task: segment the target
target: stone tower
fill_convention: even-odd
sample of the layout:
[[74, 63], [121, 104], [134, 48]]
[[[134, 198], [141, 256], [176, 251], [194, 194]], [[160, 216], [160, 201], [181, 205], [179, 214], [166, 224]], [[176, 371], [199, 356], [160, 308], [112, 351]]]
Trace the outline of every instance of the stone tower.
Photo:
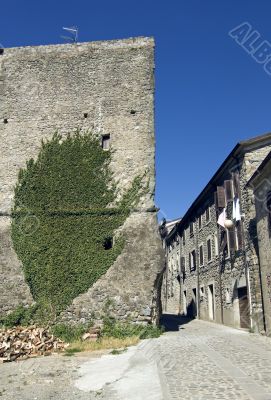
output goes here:
[[21, 304], [30, 304], [32, 300], [31, 293], [24, 279], [21, 263], [13, 248], [10, 231], [14, 189], [20, 168], [25, 167], [26, 160], [37, 157], [42, 139], [50, 138], [55, 130], [64, 135], [77, 129], [88, 129], [108, 141], [114, 150], [111, 168], [122, 189], [127, 188], [138, 174], [147, 171], [150, 191], [143, 198], [137, 210], [130, 215], [122, 228], [126, 241], [124, 250], [111, 267], [87, 292], [77, 297], [61, 317], [64, 321], [88, 321], [93, 310], [98, 316], [107, 298], [114, 299], [114, 314], [119, 319], [124, 319], [129, 316], [133, 321], [145, 321], [155, 320], [159, 312], [159, 288], [164, 260], [157, 225], [157, 218], [154, 206], [155, 173], [154, 166], [155, 147], [154, 128], [154, 42], [152, 38], [140, 38], [121, 40], [5, 49], [0, 56], [0, 124], [1, 146], [0, 173], [0, 315], [6, 314]]

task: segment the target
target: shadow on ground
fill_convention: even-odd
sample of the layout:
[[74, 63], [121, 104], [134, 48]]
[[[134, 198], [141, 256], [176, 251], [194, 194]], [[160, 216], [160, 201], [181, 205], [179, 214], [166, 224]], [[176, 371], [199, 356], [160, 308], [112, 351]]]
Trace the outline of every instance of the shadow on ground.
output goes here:
[[166, 332], [175, 331], [179, 331], [180, 329], [184, 329], [183, 326], [184, 325], [189, 323], [189, 322], [194, 319], [192, 318], [181, 316], [174, 314], [163, 314], [160, 320], [160, 324], [163, 326], [164, 326]]

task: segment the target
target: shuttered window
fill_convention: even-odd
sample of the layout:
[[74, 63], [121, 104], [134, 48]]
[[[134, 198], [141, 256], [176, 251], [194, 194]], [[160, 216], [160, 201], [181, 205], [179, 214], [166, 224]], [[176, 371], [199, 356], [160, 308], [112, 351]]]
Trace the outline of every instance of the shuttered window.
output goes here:
[[211, 239], [210, 237], [207, 241], [207, 258], [208, 262], [212, 260], [212, 246]]
[[199, 247], [199, 265], [202, 266], [204, 265], [204, 252], [203, 245], [202, 243]]
[[218, 256], [219, 254], [219, 248], [218, 237], [216, 233], [214, 236], [215, 251], [215, 256]]
[[196, 268], [196, 253], [194, 249], [190, 254], [189, 260], [190, 264], [190, 271], [194, 271]]
[[226, 180], [224, 183], [225, 193], [227, 203], [228, 202], [233, 200], [233, 184], [232, 180]]
[[198, 223], [199, 231], [202, 227], [202, 215], [200, 215], [198, 219]]
[[205, 216], [206, 222], [207, 224], [210, 220], [210, 207], [207, 207], [206, 211], [205, 212]]
[[190, 224], [190, 237], [194, 235], [194, 224], [192, 221]]
[[217, 189], [217, 204], [218, 208], [225, 208], [226, 206], [226, 201], [225, 190], [223, 186], [218, 186]]
[[234, 227], [233, 229], [229, 229], [228, 231], [229, 245], [229, 249], [232, 253], [233, 252], [235, 251], [237, 247], [236, 246], [236, 232]]

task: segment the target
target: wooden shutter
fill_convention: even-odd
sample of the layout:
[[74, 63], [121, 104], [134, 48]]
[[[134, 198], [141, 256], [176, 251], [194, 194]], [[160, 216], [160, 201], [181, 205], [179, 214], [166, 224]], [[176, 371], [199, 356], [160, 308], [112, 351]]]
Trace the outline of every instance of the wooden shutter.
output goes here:
[[226, 180], [224, 183], [224, 184], [226, 199], [227, 202], [233, 200], [233, 185], [232, 180]]
[[236, 242], [235, 229], [233, 228], [234, 229], [230, 229], [228, 230], [229, 238], [229, 245], [230, 249], [228, 250], [233, 251], [237, 250], [236, 249]]
[[234, 196], [236, 197], [240, 197], [240, 179], [239, 174], [240, 173], [236, 172], [232, 174], [233, 186], [234, 192]]
[[218, 208], [224, 208], [226, 207], [225, 194], [225, 190], [223, 186], [218, 186], [217, 189], [217, 204]]

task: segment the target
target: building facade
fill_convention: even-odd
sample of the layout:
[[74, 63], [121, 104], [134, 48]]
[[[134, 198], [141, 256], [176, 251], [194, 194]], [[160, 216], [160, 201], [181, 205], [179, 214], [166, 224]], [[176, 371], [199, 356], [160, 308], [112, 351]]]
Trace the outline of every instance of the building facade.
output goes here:
[[162, 299], [162, 308], [168, 312], [166, 313], [178, 314], [180, 311], [180, 304], [179, 300], [180, 290], [180, 255], [179, 240], [179, 236], [176, 236], [174, 240], [167, 246], [167, 238], [175, 232], [176, 226], [180, 221], [180, 219], [170, 221], [166, 221], [160, 226], [160, 230], [163, 241], [163, 246], [165, 250], [166, 256], [166, 266], [164, 275], [163, 280], [164, 281], [162, 289], [163, 292], [161, 297]]
[[257, 232], [258, 242], [258, 250], [259, 254], [261, 278], [263, 299], [264, 319], [267, 335], [271, 337], [271, 151], [256, 171], [249, 182], [249, 186], [254, 189], [254, 194], [256, 209]]
[[[181, 314], [221, 323], [238, 328], [246, 328], [257, 331], [264, 331], [262, 299], [256, 225], [255, 218], [256, 213], [253, 198], [253, 190], [246, 185], [252, 175], [271, 149], [271, 133], [238, 143], [180, 221], [165, 239], [167, 246], [167, 254], [174, 252], [179, 255], [179, 266], [180, 282], [175, 301], [180, 304], [180, 310]], [[169, 280], [171, 276], [174, 280], [177, 276], [175, 270], [168, 261], [163, 285], [170, 285]]]

